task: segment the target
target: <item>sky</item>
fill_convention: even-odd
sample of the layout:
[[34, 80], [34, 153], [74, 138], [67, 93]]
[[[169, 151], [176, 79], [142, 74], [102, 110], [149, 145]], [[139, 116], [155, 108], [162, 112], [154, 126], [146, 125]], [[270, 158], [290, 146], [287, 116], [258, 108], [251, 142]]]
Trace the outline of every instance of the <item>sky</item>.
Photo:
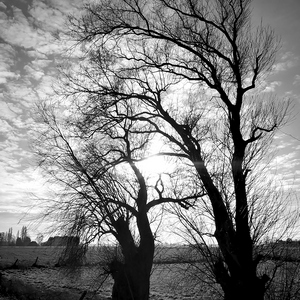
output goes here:
[[[32, 206], [33, 195], [42, 197], [45, 189], [41, 175], [35, 164], [33, 154], [30, 148], [30, 138], [36, 125], [33, 118], [33, 104], [38, 101], [53, 96], [53, 85], [57, 75], [56, 65], [64, 58], [68, 45], [62, 37], [62, 32], [68, 13], [77, 14], [83, 1], [77, 0], [0, 0], [0, 7], [0, 232], [7, 231], [12, 226], [14, 235], [23, 226], [29, 226], [29, 236], [31, 229], [33, 237], [38, 233], [38, 229], [31, 227], [31, 217], [36, 210]], [[293, 103], [294, 120], [289, 125], [282, 129], [275, 140], [275, 146], [278, 151], [276, 158], [272, 163], [282, 181], [282, 185], [300, 195], [300, 17], [300, 0], [253, 0], [253, 23], [259, 23], [262, 19], [264, 24], [271, 26], [281, 39], [281, 47], [278, 53], [277, 60], [270, 74], [263, 83], [263, 93], [274, 93], [283, 98], [289, 97]]]

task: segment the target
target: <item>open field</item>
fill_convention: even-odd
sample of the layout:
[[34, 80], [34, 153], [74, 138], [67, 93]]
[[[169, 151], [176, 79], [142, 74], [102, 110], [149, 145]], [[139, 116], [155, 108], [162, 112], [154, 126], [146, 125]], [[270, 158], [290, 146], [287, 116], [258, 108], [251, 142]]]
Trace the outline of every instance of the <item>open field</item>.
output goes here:
[[[48, 267], [52, 267], [59, 262], [59, 260], [64, 250], [64, 247], [58, 246], [38, 246], [34, 247], [14, 246], [0, 246], [0, 268], [9, 267], [18, 259], [18, 266], [30, 267], [38, 257], [38, 264]], [[166, 264], [181, 262], [187, 262], [191, 260], [201, 261], [201, 259], [195, 251], [185, 246], [157, 246], [154, 257], [154, 263], [159, 264], [161, 263]], [[116, 248], [105, 246], [103, 247], [90, 247], [86, 254], [86, 258], [84, 262], [85, 265], [91, 265], [105, 263], [114, 255], [116, 254]]]
[[[14, 292], [24, 296], [27, 293], [36, 295], [37, 299], [54, 300], [77, 300], [84, 291], [89, 291], [84, 300], [94, 299], [101, 300], [106, 300], [110, 299], [111, 292], [113, 283], [111, 279], [97, 263], [101, 255], [106, 255], [107, 249], [97, 250], [92, 248], [87, 254], [86, 266], [72, 269], [64, 268], [55, 268], [54, 266], [58, 261], [63, 249], [62, 247], [0, 247], [0, 254], [1, 258], [0, 263], [0, 267], [10, 267], [18, 258], [18, 263], [19, 269], [9, 269], [2, 272], [8, 284], [14, 285]], [[178, 252], [178, 249], [169, 247], [161, 249], [156, 253], [156, 261], [160, 263], [153, 266], [153, 273], [151, 277], [151, 300], [169, 300], [173, 299], [196, 300], [215, 300], [220, 299], [214, 288], [185, 279], [184, 272], [186, 265], [173, 263], [165, 264], [162, 261], [173, 262], [179, 257], [183, 255], [185, 248]], [[46, 266], [46, 268], [33, 268], [31, 267], [38, 256], [38, 265]]]
[[[71, 268], [55, 267], [64, 248], [55, 246], [49, 247], [8, 247], [2, 246], [0, 250], [0, 268], [11, 267], [18, 258], [17, 269], [10, 269], [2, 270], [1, 284], [6, 289], [23, 296], [24, 300], [30, 299], [55, 300], [79, 300], [84, 291], [89, 291], [83, 300], [106, 300], [110, 299], [113, 281], [104, 270], [102, 265], [109, 260], [109, 255], [114, 255], [116, 250], [112, 247], [90, 248], [87, 254], [84, 266]], [[162, 247], [157, 250], [151, 280], [150, 300], [217, 300], [222, 299], [219, 287], [211, 283], [204, 283], [199, 276], [204, 267], [203, 263], [198, 257], [196, 265], [198, 269], [192, 277], [186, 270], [192, 266], [186, 262], [186, 258], [195, 256], [191, 249], [184, 247]], [[266, 300], [280, 300], [284, 299], [293, 300], [300, 299], [300, 254], [299, 247], [292, 246], [286, 249], [282, 247], [273, 252], [273, 257], [266, 256], [265, 261], [259, 265], [258, 274], [268, 274], [271, 278], [274, 270], [278, 270], [268, 290]], [[43, 267], [32, 267], [38, 256], [38, 265]], [[291, 295], [286, 299], [287, 292]], [[35, 295], [35, 298], [30, 298], [30, 295]]]
[[[59, 260], [65, 247], [55, 246], [36, 246], [32, 247], [16, 246], [0, 246], [0, 268], [9, 267], [18, 259], [17, 266], [30, 267], [38, 257], [38, 264], [48, 267], [53, 267]], [[191, 250], [186, 247], [177, 247], [157, 247], [154, 259], [154, 263], [172, 263], [185, 260], [187, 253], [191, 254]], [[109, 255], [114, 255], [115, 248], [111, 247], [90, 247], [86, 255], [85, 264], [92, 265], [102, 263], [107, 260]]]
[[[64, 270], [56, 268], [17, 270], [8, 270], [4, 272], [5, 276], [14, 283], [17, 288], [20, 295], [33, 294], [38, 297], [35, 299], [78, 300], [84, 291], [90, 291], [84, 300], [106, 300], [110, 299], [113, 281], [109, 278], [104, 282], [105, 277], [102, 270], [95, 267], [83, 267], [79, 269], [73, 270], [70, 274], [69, 270]], [[181, 273], [181, 266], [174, 265], [160, 265], [155, 268], [151, 278], [151, 300], [169, 300], [173, 299], [194, 300], [199, 299], [207, 300], [220, 299], [214, 291], [205, 286], [195, 285], [191, 282], [185, 281]]]
[[38, 263], [42, 265], [50, 267], [55, 265], [58, 261], [59, 257], [60, 257], [64, 247], [48, 246], [47, 247], [41, 246], [35, 247], [13, 246], [0, 246], [0, 268], [11, 266], [18, 258], [18, 265], [28, 267], [32, 265], [35, 261], [38, 256]]

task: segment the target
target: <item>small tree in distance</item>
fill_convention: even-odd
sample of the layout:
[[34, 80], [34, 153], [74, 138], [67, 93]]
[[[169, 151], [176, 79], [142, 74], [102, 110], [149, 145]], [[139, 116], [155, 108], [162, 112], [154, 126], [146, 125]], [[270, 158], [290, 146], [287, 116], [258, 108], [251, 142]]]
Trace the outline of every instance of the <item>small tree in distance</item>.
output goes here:
[[41, 233], [39, 233], [36, 238], [36, 241], [38, 245], [41, 245], [44, 238], [44, 235]]
[[28, 234], [28, 230], [26, 226], [22, 226], [21, 232], [21, 236], [20, 238], [23, 246], [28, 246], [30, 244], [31, 240], [31, 239]]
[[23, 246], [24, 245], [20, 237], [19, 236], [16, 240], [16, 246]]
[[0, 245], [11, 246], [15, 245], [15, 236], [13, 234], [13, 229], [11, 226], [8, 231], [9, 232], [1, 232], [0, 235]]
[[26, 226], [22, 226], [21, 233], [21, 239], [23, 243], [28, 235], [27, 232], [28, 231]]

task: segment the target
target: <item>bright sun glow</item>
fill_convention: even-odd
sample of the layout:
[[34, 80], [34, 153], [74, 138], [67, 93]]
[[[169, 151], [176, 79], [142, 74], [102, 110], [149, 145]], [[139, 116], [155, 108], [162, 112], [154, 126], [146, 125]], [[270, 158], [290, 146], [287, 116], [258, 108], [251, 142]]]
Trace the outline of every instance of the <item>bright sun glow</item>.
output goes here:
[[155, 155], [161, 152], [166, 152], [165, 148], [164, 148], [162, 143], [160, 141], [156, 141], [152, 143], [152, 144], [149, 151], [149, 158], [146, 159], [138, 163], [138, 166], [145, 175], [150, 176], [155, 176], [159, 174], [172, 172], [171, 171], [175, 168], [174, 162], [171, 161], [170, 158], [165, 157], [160, 155]]
[[138, 163], [138, 165], [142, 171], [144, 173], [148, 175], [153, 175], [160, 174], [166, 172], [171, 168], [170, 164], [164, 157], [160, 156], [155, 156]]

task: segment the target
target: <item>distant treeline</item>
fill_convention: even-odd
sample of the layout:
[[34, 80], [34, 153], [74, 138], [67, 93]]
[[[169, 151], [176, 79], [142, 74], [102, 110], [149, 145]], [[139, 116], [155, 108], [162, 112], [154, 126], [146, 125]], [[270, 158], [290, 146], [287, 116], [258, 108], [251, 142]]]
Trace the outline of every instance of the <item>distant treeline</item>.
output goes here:
[[38, 243], [35, 241], [31, 241], [31, 239], [28, 234], [28, 230], [26, 226], [23, 226], [21, 230], [21, 234], [18, 230], [16, 237], [13, 233], [13, 229], [11, 228], [6, 232], [0, 232], [0, 246], [38, 246]]
[[0, 246], [68, 246], [78, 246], [80, 242], [80, 238], [73, 236], [58, 236], [50, 237], [46, 242], [42, 242], [44, 238], [42, 234], [38, 234], [36, 241], [32, 241], [28, 234], [28, 230], [26, 226], [22, 226], [21, 234], [18, 230], [16, 237], [13, 233], [13, 228], [9, 228], [8, 232], [0, 232]]

